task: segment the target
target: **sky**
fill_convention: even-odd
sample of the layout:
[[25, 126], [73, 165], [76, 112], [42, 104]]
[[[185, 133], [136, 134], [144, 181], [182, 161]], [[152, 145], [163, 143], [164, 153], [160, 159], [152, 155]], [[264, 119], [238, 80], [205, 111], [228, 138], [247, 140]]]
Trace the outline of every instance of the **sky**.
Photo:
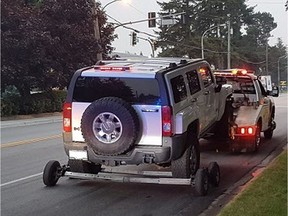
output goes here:
[[[107, 15], [113, 18], [108, 18], [108, 22], [113, 22], [114, 24], [116, 20], [122, 23], [131, 22], [146, 19], [148, 18], [148, 12], [160, 12], [160, 7], [155, 0], [100, 0], [101, 3]], [[131, 45], [131, 38], [129, 35], [133, 31], [122, 27], [115, 28], [115, 32], [118, 36], [112, 44], [116, 52], [128, 53], [140, 55], [141, 51], [144, 56], [150, 56], [152, 53], [151, 47], [148, 41], [143, 40], [149, 38], [154, 38], [151, 36], [158, 36], [153, 31], [159, 31], [159, 28], [148, 28], [148, 21], [147, 21], [125, 26], [150, 34], [150, 35], [142, 33], [138, 33], [137, 36], [143, 38], [143, 39], [139, 39], [138, 43], [134, 46]], [[285, 4], [286, 0], [246, 0], [246, 4], [249, 6], [256, 6], [253, 12], [269, 12], [274, 18], [274, 20], [277, 24], [277, 28], [271, 32], [272, 37], [269, 38], [269, 44], [274, 46], [277, 42], [277, 38], [281, 38], [285, 45], [288, 45], [288, 11], [285, 11]], [[163, 0], [158, 0], [159, 2], [163, 2]], [[164, 0], [165, 2], [169, 2], [169, 0]], [[200, 46], [200, 40], [199, 42], [199, 48]]]

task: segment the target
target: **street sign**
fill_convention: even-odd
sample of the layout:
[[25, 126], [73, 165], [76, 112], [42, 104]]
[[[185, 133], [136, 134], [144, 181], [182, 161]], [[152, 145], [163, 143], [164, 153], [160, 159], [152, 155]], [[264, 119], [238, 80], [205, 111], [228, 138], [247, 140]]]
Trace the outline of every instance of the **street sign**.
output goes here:
[[286, 86], [287, 85], [287, 81], [280, 81], [280, 86]]

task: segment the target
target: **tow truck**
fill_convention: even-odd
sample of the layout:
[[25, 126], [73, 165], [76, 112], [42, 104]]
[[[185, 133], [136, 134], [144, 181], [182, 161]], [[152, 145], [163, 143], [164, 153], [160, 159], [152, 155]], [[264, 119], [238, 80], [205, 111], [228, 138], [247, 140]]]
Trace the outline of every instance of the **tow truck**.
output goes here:
[[[230, 151], [235, 152], [256, 152], [261, 144], [261, 132], [264, 132], [264, 137], [267, 139], [271, 139], [276, 126], [274, 119], [275, 117], [275, 106], [273, 98], [269, 96], [269, 94], [264, 88], [259, 78], [251, 71], [243, 69], [235, 69], [214, 70], [215, 79], [222, 79], [223, 83], [231, 84], [233, 89], [233, 95], [229, 103], [227, 103], [225, 112], [220, 123], [216, 129], [215, 136], [225, 138], [228, 142]], [[279, 96], [276, 94], [270, 94], [274, 96]]]

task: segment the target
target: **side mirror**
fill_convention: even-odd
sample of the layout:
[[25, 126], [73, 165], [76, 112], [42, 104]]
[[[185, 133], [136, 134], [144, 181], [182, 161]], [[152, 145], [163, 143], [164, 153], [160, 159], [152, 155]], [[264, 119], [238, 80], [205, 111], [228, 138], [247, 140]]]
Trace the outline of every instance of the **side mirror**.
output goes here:
[[277, 86], [273, 86], [275, 87], [272, 87], [272, 91], [268, 91], [270, 92], [268, 93], [270, 96], [277, 97], [279, 96], [279, 88]]

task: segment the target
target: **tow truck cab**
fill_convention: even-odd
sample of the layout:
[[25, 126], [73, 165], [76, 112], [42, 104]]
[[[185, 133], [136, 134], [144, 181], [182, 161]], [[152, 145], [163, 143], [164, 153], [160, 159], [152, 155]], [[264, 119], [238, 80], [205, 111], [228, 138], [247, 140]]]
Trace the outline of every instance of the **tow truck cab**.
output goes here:
[[261, 137], [260, 133], [264, 132], [265, 138], [272, 139], [273, 131], [276, 127], [276, 123], [274, 122], [275, 112], [275, 106], [273, 98], [269, 97], [269, 93], [264, 88], [260, 80], [254, 75], [253, 71], [248, 71], [244, 69], [229, 69], [225, 70], [215, 70], [214, 75], [220, 79], [225, 78], [225, 82], [232, 85], [233, 91], [233, 100], [227, 114], [230, 115], [229, 125], [229, 132], [228, 136], [230, 140], [232, 151], [256, 151], [261, 143]]

